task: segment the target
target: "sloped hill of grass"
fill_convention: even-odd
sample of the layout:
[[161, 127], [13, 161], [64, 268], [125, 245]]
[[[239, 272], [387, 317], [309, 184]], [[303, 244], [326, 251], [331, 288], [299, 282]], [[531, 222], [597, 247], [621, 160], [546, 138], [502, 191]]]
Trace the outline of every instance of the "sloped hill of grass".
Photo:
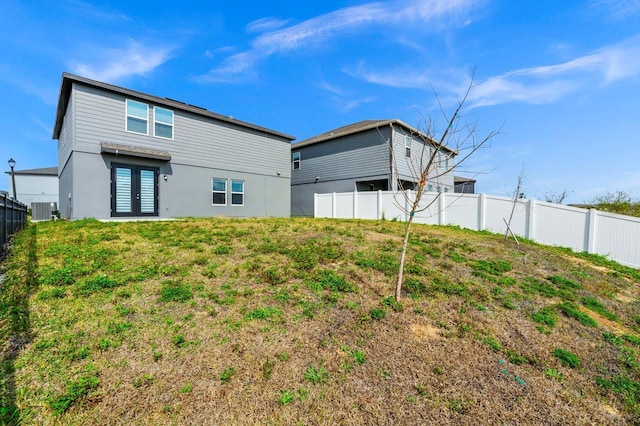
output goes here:
[[640, 329], [639, 272], [594, 256], [527, 243], [518, 246], [495, 235], [451, 228], [414, 225], [406, 272], [405, 296], [399, 305], [392, 297], [403, 223], [301, 219], [232, 220], [204, 219], [166, 222], [101, 223], [96, 221], [38, 223], [21, 232], [7, 261], [5, 282], [0, 289], [1, 397], [0, 419], [8, 424], [363, 424], [638, 424], [640, 420]]

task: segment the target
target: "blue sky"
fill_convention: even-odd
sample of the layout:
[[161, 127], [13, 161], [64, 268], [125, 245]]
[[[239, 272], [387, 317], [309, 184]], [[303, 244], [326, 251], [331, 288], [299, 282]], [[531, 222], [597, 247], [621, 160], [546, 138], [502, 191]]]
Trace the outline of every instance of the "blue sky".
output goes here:
[[[379, 2], [345, 1], [302, 2], [298, 1], [245, 2], [103, 1], [58, 0], [54, 2], [3, 0], [0, 20], [0, 114], [5, 129], [0, 139], [0, 164], [13, 157], [19, 170], [57, 165], [56, 143], [51, 137], [61, 73], [65, 71], [163, 97], [169, 97], [296, 136], [299, 140], [363, 119], [397, 118], [421, 128], [426, 117], [441, 118], [434, 89], [446, 111], [451, 111], [468, 84], [474, 69], [476, 81], [460, 120], [477, 122], [479, 135], [503, 128], [488, 148], [479, 151], [457, 174], [476, 177], [478, 191], [504, 196], [513, 190], [523, 165], [526, 170], [524, 193], [535, 198], [568, 190], [568, 202], [579, 203], [610, 191], [624, 190], [636, 199], [640, 196], [640, 0], [605, 0], [524, 2], [508, 0], [403, 0]], [[0, 189], [8, 189], [8, 179], [1, 179]]]

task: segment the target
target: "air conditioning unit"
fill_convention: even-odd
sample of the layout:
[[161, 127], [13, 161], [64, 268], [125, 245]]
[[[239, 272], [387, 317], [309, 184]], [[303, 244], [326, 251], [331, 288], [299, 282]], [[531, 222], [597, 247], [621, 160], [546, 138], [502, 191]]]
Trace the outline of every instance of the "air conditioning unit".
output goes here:
[[31, 202], [32, 216], [32, 220], [36, 221], [40, 220], [46, 220], [57, 219], [57, 202]]

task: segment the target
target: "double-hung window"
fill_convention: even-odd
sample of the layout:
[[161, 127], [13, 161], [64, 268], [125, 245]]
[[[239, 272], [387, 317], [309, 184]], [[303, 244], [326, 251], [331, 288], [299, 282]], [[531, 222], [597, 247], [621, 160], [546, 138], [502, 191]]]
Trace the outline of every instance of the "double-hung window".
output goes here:
[[154, 106], [154, 136], [169, 139], [173, 139], [173, 130], [174, 114], [172, 110], [171, 110], [156, 106]]
[[293, 170], [297, 170], [300, 169], [301, 163], [301, 157], [300, 152], [294, 152], [292, 155], [292, 168]]
[[236, 180], [231, 180], [231, 205], [241, 206], [244, 205], [244, 181]]
[[126, 131], [136, 133], [147, 135], [148, 133], [148, 106], [147, 104], [129, 99], [126, 99]]
[[227, 205], [226, 199], [227, 191], [227, 179], [218, 179], [214, 178], [212, 182], [212, 205]]
[[412, 138], [409, 136], [405, 136], [405, 156], [407, 157], [411, 157], [411, 148]]

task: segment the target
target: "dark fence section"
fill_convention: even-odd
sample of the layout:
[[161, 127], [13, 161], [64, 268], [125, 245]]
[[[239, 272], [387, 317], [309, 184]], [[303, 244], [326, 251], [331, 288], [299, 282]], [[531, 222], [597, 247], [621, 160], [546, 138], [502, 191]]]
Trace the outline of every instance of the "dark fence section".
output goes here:
[[22, 228], [26, 222], [27, 214], [27, 206], [10, 197], [6, 194], [0, 194], [0, 260], [5, 257], [12, 235]]

